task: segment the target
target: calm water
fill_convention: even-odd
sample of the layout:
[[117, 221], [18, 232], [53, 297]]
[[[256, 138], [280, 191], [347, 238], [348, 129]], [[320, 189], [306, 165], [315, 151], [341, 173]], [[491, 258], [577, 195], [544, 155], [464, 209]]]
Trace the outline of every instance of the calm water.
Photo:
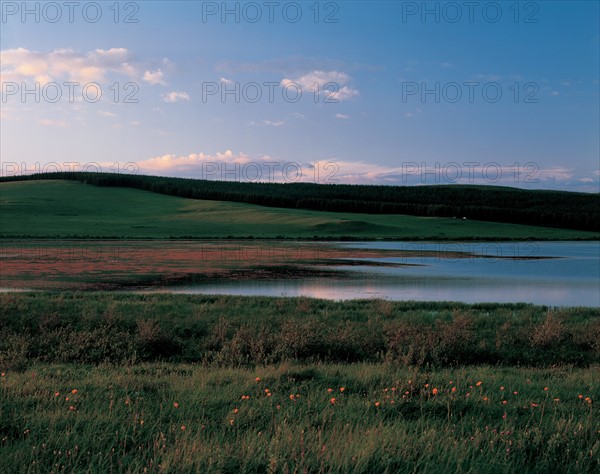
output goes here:
[[[355, 242], [331, 244], [360, 249], [371, 248], [419, 251], [424, 253], [408, 258], [383, 258], [365, 259], [362, 266], [340, 266], [336, 268], [353, 272], [355, 276], [352, 280], [332, 279], [314, 279], [247, 282], [241, 281], [173, 287], [160, 290], [176, 293], [283, 296], [304, 296], [330, 299], [381, 298], [396, 300], [483, 302], [518, 302], [562, 306], [600, 306], [600, 242], [536, 242], [506, 243], [453, 243], [381, 242]], [[425, 253], [428, 251], [470, 252], [486, 258], [442, 258]], [[373, 262], [385, 262], [404, 266], [387, 267], [373, 266]]]

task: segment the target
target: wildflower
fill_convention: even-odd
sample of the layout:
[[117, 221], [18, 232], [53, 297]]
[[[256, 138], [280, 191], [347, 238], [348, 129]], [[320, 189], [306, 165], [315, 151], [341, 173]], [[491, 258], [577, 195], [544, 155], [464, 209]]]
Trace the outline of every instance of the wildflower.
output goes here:
[[501, 386], [500, 389], [502, 391], [504, 391], [505, 387], [504, 389], [504, 386]]
[[518, 391], [514, 391], [513, 394], [514, 395], [518, 395]]
[[267, 395], [265, 396], [270, 397], [272, 395], [271, 392], [269, 392], [265, 394]]
[[234, 423], [234, 419], [230, 419], [229, 422], [232, 427]]
[[581, 394], [579, 394], [578, 397], [579, 399], [583, 399], [583, 395]]
[[560, 403], [560, 399], [558, 398], [554, 398], [554, 402], [558, 403], [559, 401]]
[[256, 382], [260, 382], [262, 380], [258, 377], [256, 377], [255, 380]]
[[175, 409], [179, 408], [179, 403], [175, 402], [174, 401], [173, 406]]
[[432, 393], [433, 395], [437, 395], [438, 394], [438, 390], [437, 388], [433, 388]]
[[74, 395], [78, 393], [78, 390], [76, 389], [74, 389], [70, 392]]
[[294, 401], [295, 397], [294, 398], [294, 394], [290, 394], [289, 399], [290, 397], [290, 400]]
[[547, 391], [550, 389], [548, 387], [543, 387], [545, 388], [542, 390]]
[[276, 405], [276, 409], [278, 410], [282, 407], [280, 405]]
[[333, 391], [333, 389], [331, 388], [329, 388], [327, 389], [328, 393], [332, 393]]
[[237, 414], [239, 411], [239, 409], [238, 408], [234, 408], [233, 411], [233, 413]]
[[2, 372], [0, 375], [1, 377], [5, 377], [6, 373], [5, 375], [5, 372]]
[[[345, 391], [345, 387], [340, 387], [340, 392], [344, 392]], [[394, 390], [395, 390], [395, 388], [391, 389]]]
[[59, 392], [55, 392], [54, 395], [56, 397], [60, 396], [60, 393]]
[[186, 430], [186, 426], [185, 425], [181, 425], [181, 431], [185, 431]]
[[531, 407], [535, 408], [536, 407], [539, 405], [536, 403], [531, 403]]
[[483, 401], [488, 401], [488, 397], [486, 396], [487, 397], [483, 397]]
[[70, 397], [66, 397], [65, 400], [65, 401], [69, 401], [70, 399]]
[[410, 392], [409, 391], [405, 391], [405, 395], [408, 395]]
[[426, 385], [425, 383], [425, 388], [428, 388], [429, 386], [428, 382]]
[[330, 401], [330, 402], [333, 406], [336, 402], [336, 398], [331, 398]]
[[457, 388], [456, 390], [456, 387], [452, 387], [451, 391], [452, 393], [456, 392]]
[[482, 384], [481, 380], [480, 382], [479, 380], [476, 384], [477, 387], [481, 386]]
[[502, 417], [502, 419], [506, 419], [507, 417], [507, 416], [506, 412], [505, 412]]
[[378, 401], [374, 403], [375, 407], [379, 407], [380, 405], [380, 401], [379, 403]]
[[144, 424], [144, 420], [140, 420], [139, 424], [140, 422], [140, 425], [142, 425]]
[[589, 405], [590, 403], [591, 405], [592, 401], [590, 397], [585, 397], [584, 401], [585, 400]]
[[506, 405], [508, 403], [507, 400], [503, 400], [502, 403], [502, 404]]
[[75, 411], [77, 409], [73, 406], [69, 406], [69, 410], [71, 411]]

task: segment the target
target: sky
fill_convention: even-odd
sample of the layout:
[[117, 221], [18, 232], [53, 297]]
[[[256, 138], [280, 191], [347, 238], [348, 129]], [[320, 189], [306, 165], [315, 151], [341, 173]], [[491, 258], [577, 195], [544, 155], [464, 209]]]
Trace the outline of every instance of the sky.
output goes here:
[[589, 192], [600, 192], [600, 9], [597, 0], [517, 2], [308, 1], [224, 2], [178, 1], [96, 2], [2, 2], [1, 41], [0, 155], [2, 176], [69, 169], [243, 181], [354, 183], [393, 185], [451, 184], [483, 184]]

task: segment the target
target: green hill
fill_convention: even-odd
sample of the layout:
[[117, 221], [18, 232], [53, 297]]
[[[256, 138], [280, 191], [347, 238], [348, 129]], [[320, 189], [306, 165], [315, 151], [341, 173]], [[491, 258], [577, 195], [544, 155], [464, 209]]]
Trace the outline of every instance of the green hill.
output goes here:
[[28, 180], [0, 183], [0, 238], [183, 238], [260, 238], [391, 239], [587, 239], [600, 237], [597, 233], [581, 231], [469, 220], [398, 215], [330, 212], [270, 207], [231, 202], [191, 199], [124, 187], [105, 187], [64, 180]]

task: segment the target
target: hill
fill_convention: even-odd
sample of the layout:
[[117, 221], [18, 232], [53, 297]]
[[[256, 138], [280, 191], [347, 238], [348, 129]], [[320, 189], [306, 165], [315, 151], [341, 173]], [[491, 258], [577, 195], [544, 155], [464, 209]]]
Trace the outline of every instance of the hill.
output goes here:
[[26, 180], [0, 183], [0, 237], [7, 238], [259, 238], [345, 239], [458, 239], [462, 240], [519, 239], [582, 239], [599, 238], [597, 233], [581, 231], [459, 219], [376, 214], [329, 212], [269, 207], [233, 202], [192, 199], [156, 193], [128, 187], [113, 187], [97, 186], [71, 180]]
[[273, 207], [334, 212], [345, 212], [375, 214], [400, 214], [429, 217], [467, 217], [468, 219], [584, 230], [600, 231], [600, 194], [591, 194], [544, 190], [526, 190], [508, 187], [465, 185], [403, 186], [343, 185], [300, 183], [241, 183], [125, 174], [69, 172], [0, 178], [0, 182], [16, 180], [63, 179], [73, 180], [101, 186], [128, 187], [186, 198], [244, 203]]

